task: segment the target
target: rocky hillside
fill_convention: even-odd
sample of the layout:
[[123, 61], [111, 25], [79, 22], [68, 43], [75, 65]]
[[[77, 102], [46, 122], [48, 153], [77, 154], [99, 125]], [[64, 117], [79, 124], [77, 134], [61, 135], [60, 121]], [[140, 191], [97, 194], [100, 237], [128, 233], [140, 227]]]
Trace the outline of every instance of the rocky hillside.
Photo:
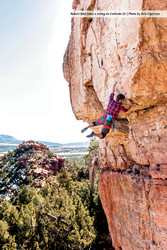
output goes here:
[[0, 158], [0, 194], [3, 195], [9, 194], [15, 192], [21, 185], [25, 184], [29, 184], [41, 187], [45, 184], [45, 178], [49, 176], [55, 177], [57, 172], [60, 168], [64, 166], [64, 159], [59, 158], [55, 154], [50, 151], [48, 147], [43, 144], [32, 141], [27, 141], [27, 142], [20, 144], [19, 147], [12, 151], [11, 151]]
[[[111, 131], [106, 138], [100, 141], [100, 151], [99, 155], [100, 165], [102, 169], [100, 177], [99, 188], [100, 197], [106, 214], [110, 231], [115, 249], [167, 249], [167, 152], [166, 148], [167, 138], [167, 59], [167, 18], [120, 18], [116, 17], [84, 18], [73, 18], [72, 20], [72, 26], [70, 40], [64, 58], [64, 76], [69, 83], [72, 108], [76, 118], [88, 122], [92, 121], [100, 117], [105, 112], [110, 94], [115, 80], [118, 82], [116, 91], [125, 95], [128, 100], [132, 100], [137, 104], [127, 113], [120, 114], [115, 132]], [[166, 1], [138, 0], [111, 1], [107, 0], [74, 0], [73, 5], [74, 10], [160, 10], [167, 10]], [[102, 128], [96, 128], [95, 132], [100, 132]]]

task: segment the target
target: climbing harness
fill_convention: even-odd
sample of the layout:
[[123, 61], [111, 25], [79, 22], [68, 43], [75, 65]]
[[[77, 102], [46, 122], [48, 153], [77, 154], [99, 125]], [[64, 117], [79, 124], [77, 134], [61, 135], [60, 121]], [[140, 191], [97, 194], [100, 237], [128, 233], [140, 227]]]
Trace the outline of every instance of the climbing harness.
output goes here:
[[113, 116], [111, 115], [107, 115], [107, 116], [106, 120], [110, 122], [112, 120]]
[[[111, 121], [113, 117], [112, 115], [107, 115], [106, 121], [107, 121], [111, 122]], [[112, 120], [112, 128], [114, 132], [115, 126], [115, 125], [113, 121]]]

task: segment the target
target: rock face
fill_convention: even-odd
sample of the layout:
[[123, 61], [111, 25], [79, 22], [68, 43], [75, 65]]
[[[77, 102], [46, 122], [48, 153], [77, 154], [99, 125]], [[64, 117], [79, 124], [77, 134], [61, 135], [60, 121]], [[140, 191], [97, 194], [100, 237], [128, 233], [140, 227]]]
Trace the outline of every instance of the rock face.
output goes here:
[[94, 185], [95, 179], [97, 176], [98, 171], [100, 170], [99, 161], [99, 149], [94, 149], [93, 151], [92, 149], [92, 153], [91, 151], [88, 157], [87, 162], [89, 170], [89, 180], [91, 184], [91, 188], [94, 189]]
[[[72, 28], [69, 43], [64, 58], [64, 75], [69, 84], [72, 107], [76, 118], [88, 122], [96, 120], [105, 112], [114, 82], [118, 81], [116, 92], [124, 94], [128, 100], [132, 100], [137, 104], [127, 113], [120, 113], [115, 132], [111, 131], [106, 138], [100, 141], [100, 148], [99, 159], [102, 170], [100, 176], [99, 193], [108, 222], [109, 228], [115, 249], [167, 249], [167, 151], [166, 147], [167, 141], [167, 37], [167, 18], [133, 18], [121, 17], [79, 18], [73, 17], [72, 22]], [[122, 0], [118, 1], [100, 0], [74, 0], [73, 6], [74, 10], [113, 10], [117, 11], [122, 10], [167, 10], [167, 5], [165, 1], [141, 0]], [[93, 129], [97, 132], [101, 132], [101, 127]]]

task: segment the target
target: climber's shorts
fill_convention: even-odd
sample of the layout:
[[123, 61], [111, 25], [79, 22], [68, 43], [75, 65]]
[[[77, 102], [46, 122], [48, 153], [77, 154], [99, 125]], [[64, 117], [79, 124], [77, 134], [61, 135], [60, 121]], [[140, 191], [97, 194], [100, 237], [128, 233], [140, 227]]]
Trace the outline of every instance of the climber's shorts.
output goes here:
[[108, 115], [106, 114], [103, 115], [103, 116], [98, 119], [94, 122], [93, 121], [94, 125], [94, 126], [103, 125], [103, 128], [101, 132], [102, 136], [103, 134], [103, 138], [109, 133], [112, 123], [112, 121], [107, 121], [106, 119]]

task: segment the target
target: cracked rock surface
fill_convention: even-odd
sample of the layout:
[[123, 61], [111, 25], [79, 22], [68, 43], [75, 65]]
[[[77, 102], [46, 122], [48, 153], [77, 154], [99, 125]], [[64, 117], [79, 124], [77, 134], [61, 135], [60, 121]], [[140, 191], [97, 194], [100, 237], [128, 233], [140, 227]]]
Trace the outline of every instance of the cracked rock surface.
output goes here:
[[[108, 222], [110, 231], [115, 249], [167, 249], [167, 146], [167, 22], [167, 18], [121, 18], [115, 17], [83, 18], [73, 17], [70, 40], [65, 54], [63, 68], [65, 77], [69, 84], [72, 108], [77, 119], [90, 122], [95, 120], [105, 113], [114, 82], [117, 81], [116, 92], [124, 94], [127, 100], [127, 108], [131, 99], [136, 105], [127, 113], [120, 113], [119, 118], [115, 123], [116, 127], [115, 131], [110, 131], [106, 138], [100, 141], [99, 164], [102, 170], [100, 175], [99, 192], [101, 200]], [[161, 0], [154, 1], [150, 0], [122, 0], [118, 1], [100, 0], [74, 0], [73, 5], [74, 10], [100, 10], [104, 11], [113, 10], [118, 11], [123, 9], [134, 10], [167, 10], [167, 4]], [[100, 132], [102, 127], [94, 128], [94, 132]]]

